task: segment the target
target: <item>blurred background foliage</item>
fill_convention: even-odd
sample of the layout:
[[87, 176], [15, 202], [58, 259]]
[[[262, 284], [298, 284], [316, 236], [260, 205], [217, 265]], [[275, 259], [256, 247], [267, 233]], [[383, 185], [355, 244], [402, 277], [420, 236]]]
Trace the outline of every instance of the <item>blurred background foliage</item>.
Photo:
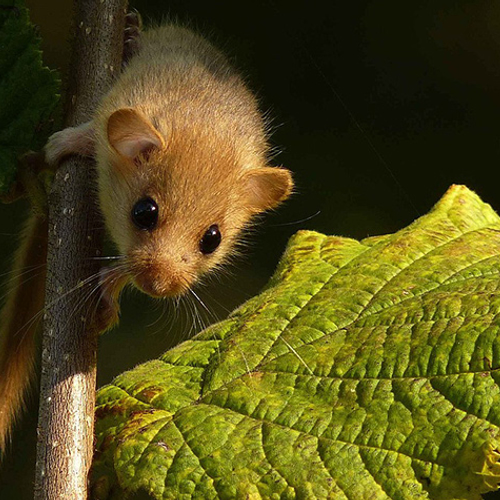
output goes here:
[[[397, 231], [428, 211], [452, 183], [464, 183], [500, 211], [499, 173], [500, 145], [500, 8], [495, 0], [425, 0], [413, 1], [381, 0], [288, 2], [284, 0], [262, 0], [231, 2], [136, 0], [130, 5], [140, 11], [147, 25], [173, 18], [199, 29], [230, 55], [261, 99], [262, 109], [271, 113], [274, 130], [272, 142], [279, 152], [272, 161], [292, 169], [298, 186], [294, 197], [277, 212], [266, 217], [251, 238], [252, 243], [246, 255], [231, 272], [201, 289], [200, 294], [210, 313], [199, 304], [184, 301], [179, 308], [155, 302], [134, 291], [124, 296], [121, 326], [101, 337], [98, 372], [100, 385], [110, 381], [113, 376], [159, 354], [214, 321], [260, 290], [271, 275], [290, 235], [302, 228], [357, 238]], [[6, 457], [0, 471], [0, 499], [32, 499], [36, 406], [33, 400], [27, 416], [16, 430], [10, 455]], [[33, 20], [41, 29], [45, 63], [65, 74], [68, 68], [71, 2], [67, 0], [27, 0]], [[0, 273], [7, 273], [27, 206], [22, 203], [0, 207]], [[500, 498], [498, 494], [489, 494], [488, 499]], [[9, 5], [8, 0], [0, 0], [0, 5]]]

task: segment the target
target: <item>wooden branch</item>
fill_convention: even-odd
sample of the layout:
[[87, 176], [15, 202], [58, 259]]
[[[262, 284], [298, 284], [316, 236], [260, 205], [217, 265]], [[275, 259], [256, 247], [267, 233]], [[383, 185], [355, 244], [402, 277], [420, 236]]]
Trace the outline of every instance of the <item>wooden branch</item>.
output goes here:
[[[93, 161], [76, 157], [62, 163], [56, 175], [49, 199], [49, 236], [45, 315], [42, 351], [42, 369], [35, 491], [35, 500], [87, 499], [87, 478], [93, 454], [93, 440], [97, 334], [89, 323], [90, 314], [96, 305], [98, 295], [95, 291], [96, 281], [73, 292], [76, 285], [99, 270], [99, 261], [91, 258], [100, 253], [102, 224], [93, 195], [95, 191], [95, 175]], [[89, 120], [99, 101], [119, 72], [121, 64], [126, 5], [126, 0], [75, 0], [75, 8], [73, 56], [69, 80], [65, 117], [66, 126], [76, 126]]]

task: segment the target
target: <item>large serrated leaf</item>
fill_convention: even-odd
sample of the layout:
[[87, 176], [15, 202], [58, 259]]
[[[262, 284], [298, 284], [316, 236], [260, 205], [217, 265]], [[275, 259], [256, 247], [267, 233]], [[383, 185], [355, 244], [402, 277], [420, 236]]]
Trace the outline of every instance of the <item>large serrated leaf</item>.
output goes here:
[[143, 490], [158, 499], [312, 498], [353, 499], [479, 499], [481, 493], [496, 489], [500, 481], [499, 449], [500, 403], [500, 291], [500, 219], [491, 208], [465, 187], [453, 186], [429, 214], [393, 235], [359, 241], [302, 231], [293, 237], [278, 269], [266, 290], [233, 313], [229, 318], [154, 360], [122, 375], [98, 392], [97, 452], [93, 473], [94, 490], [97, 497], [123, 498], [125, 494]]
[[28, 11], [21, 0], [0, 4], [0, 194], [6, 193], [14, 179], [17, 167], [17, 159], [19, 155], [31, 149], [36, 150], [43, 146], [50, 131], [48, 121], [52, 118], [59, 99], [59, 80], [57, 74], [43, 65], [40, 50], [40, 40], [33, 25], [29, 21]]

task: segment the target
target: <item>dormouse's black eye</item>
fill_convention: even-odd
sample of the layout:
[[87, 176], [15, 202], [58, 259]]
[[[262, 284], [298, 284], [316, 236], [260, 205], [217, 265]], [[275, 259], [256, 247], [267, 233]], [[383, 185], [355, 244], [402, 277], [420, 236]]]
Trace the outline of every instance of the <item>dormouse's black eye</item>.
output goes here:
[[201, 239], [199, 244], [200, 250], [203, 254], [211, 254], [216, 250], [220, 243], [222, 238], [218, 226], [214, 224], [209, 227]]
[[145, 197], [136, 202], [131, 213], [131, 217], [134, 224], [141, 230], [151, 230], [155, 228], [158, 220], [158, 205], [151, 197]]

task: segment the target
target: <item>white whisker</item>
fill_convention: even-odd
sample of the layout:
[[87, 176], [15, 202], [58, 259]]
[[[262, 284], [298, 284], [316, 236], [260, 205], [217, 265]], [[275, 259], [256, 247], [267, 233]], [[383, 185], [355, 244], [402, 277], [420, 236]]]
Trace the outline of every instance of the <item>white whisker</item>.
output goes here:
[[86, 260], [122, 260], [126, 258], [125, 256], [120, 255], [118, 256], [109, 256], [95, 257], [91, 257]]

